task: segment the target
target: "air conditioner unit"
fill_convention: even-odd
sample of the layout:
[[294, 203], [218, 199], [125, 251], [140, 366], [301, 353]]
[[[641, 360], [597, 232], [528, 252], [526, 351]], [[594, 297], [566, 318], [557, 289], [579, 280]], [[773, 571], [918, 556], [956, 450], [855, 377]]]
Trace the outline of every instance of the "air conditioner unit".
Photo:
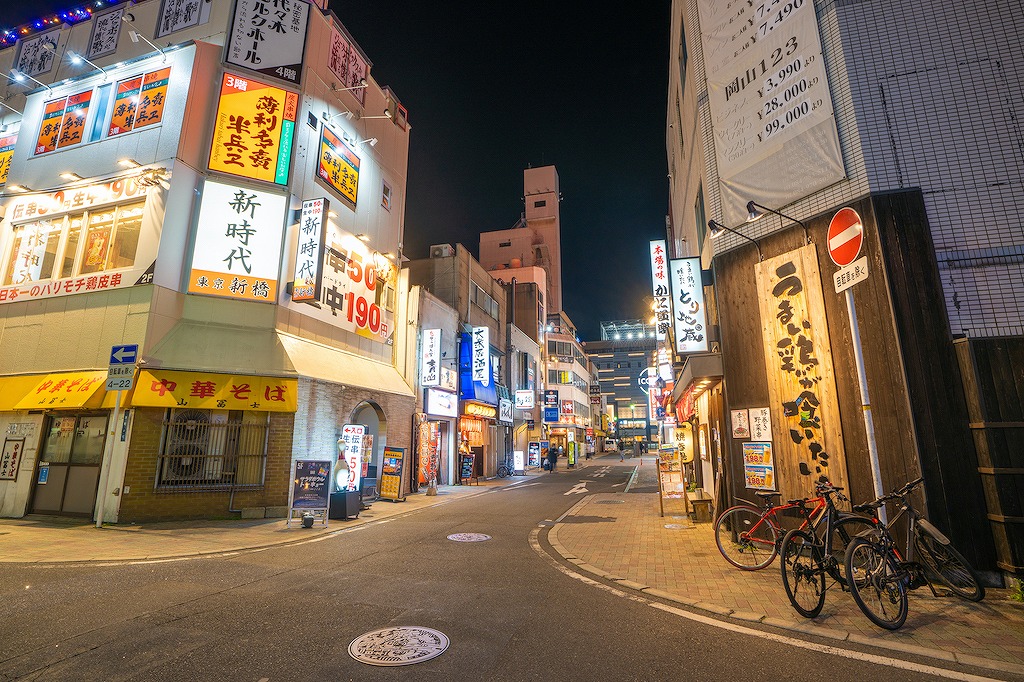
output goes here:
[[449, 244], [430, 245], [430, 258], [440, 258], [451, 257], [455, 255], [455, 250], [453, 246]]
[[227, 424], [227, 412], [208, 413], [202, 410], [174, 410], [168, 428], [166, 448], [160, 480], [164, 483], [183, 483], [220, 482], [223, 470], [223, 454], [226, 431], [223, 427], [210, 429], [211, 425]]

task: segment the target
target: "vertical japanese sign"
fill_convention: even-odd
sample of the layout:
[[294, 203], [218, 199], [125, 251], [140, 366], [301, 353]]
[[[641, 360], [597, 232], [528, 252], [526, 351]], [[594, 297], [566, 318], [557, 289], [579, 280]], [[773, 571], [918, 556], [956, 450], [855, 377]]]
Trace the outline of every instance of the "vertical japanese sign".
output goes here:
[[815, 248], [813, 243], [756, 265], [756, 276], [761, 316], [770, 402], [771, 418], [785, 435], [775, 443], [776, 475], [780, 492], [792, 498], [809, 495], [818, 476], [827, 476], [835, 486], [847, 487], [845, 458], [842, 451], [837, 393], [831, 359], [831, 351]]
[[161, 122], [172, 67], [166, 67], [161, 69], [119, 81], [116, 88], [114, 105], [107, 132], [108, 136], [118, 135]]
[[213, 3], [207, 0], [162, 0], [155, 37], [162, 37], [174, 32], [199, 25], [207, 22]]
[[67, 101], [67, 97], [45, 103], [34, 153], [37, 155], [53, 151], [57, 148], [58, 139]]
[[665, 240], [652, 240], [650, 245], [652, 276], [653, 313], [655, 317], [657, 341], [664, 340], [671, 324], [670, 290], [667, 267], [668, 263]]
[[365, 88], [357, 88], [368, 73], [368, 64], [355, 44], [347, 34], [343, 34], [332, 26], [332, 31], [330, 47], [328, 54], [328, 66], [339, 79], [339, 88], [356, 88], [349, 91], [361, 104], [365, 104]]
[[92, 28], [87, 51], [88, 58], [92, 60], [112, 53], [116, 50], [125, 7], [121, 6], [108, 11], [94, 14]]
[[302, 202], [300, 217], [297, 233], [296, 253], [292, 295], [292, 301], [318, 301], [321, 295], [322, 269], [324, 255], [325, 223], [330, 205], [325, 197]]
[[472, 345], [472, 380], [486, 386], [490, 385], [490, 356], [489, 327], [485, 326], [472, 327], [471, 341]]
[[14, 134], [0, 135], [0, 186], [4, 185], [8, 179], [13, 155], [17, 140], [17, 133]]
[[422, 333], [422, 341], [420, 371], [420, 380], [421, 386], [436, 386], [440, 384], [440, 353], [442, 329], [424, 329]]
[[288, 180], [293, 134], [299, 98], [295, 93], [251, 79], [225, 73], [222, 81], [208, 168], [213, 171], [285, 185]]
[[772, 441], [772, 436], [770, 410], [767, 406], [762, 408], [750, 408], [749, 412], [750, 420], [750, 439], [753, 441]]
[[189, 292], [248, 300], [276, 302], [281, 243], [287, 199], [282, 195], [207, 180], [203, 191], [188, 288]]
[[317, 175], [332, 189], [336, 191], [341, 198], [350, 208], [355, 209], [357, 200], [360, 166], [360, 159], [346, 144], [325, 125], [322, 131]]
[[226, 62], [299, 85], [301, 78], [309, 9], [309, 4], [303, 0], [236, 0], [234, 16], [227, 43]]
[[60, 132], [57, 144], [58, 149], [72, 146], [82, 143], [84, 134], [86, 117], [87, 118], [92, 96], [92, 90], [68, 96], [62, 119]]
[[49, 45], [56, 48], [61, 31], [60, 27], [49, 31], [18, 40], [17, 44], [18, 48], [14, 62], [13, 69], [25, 75], [34, 77], [50, 71], [56, 54], [56, 49], [48, 49], [44, 46]]
[[[342, 436], [339, 442], [339, 457], [343, 457], [348, 465], [349, 477], [344, 486], [345, 491], [358, 491], [360, 487], [360, 477], [363, 446], [363, 438], [366, 433], [366, 426], [357, 424], [345, 424], [342, 428]], [[339, 481], [339, 488], [342, 487]]]
[[4, 442], [2, 452], [0, 452], [0, 480], [16, 480], [23, 450], [24, 448], [25, 438], [19, 439], [6, 439]]
[[676, 353], [680, 354], [702, 352], [707, 352], [709, 347], [706, 335], [707, 322], [704, 304], [704, 295], [699, 257], [670, 260], [669, 264], [672, 307]]

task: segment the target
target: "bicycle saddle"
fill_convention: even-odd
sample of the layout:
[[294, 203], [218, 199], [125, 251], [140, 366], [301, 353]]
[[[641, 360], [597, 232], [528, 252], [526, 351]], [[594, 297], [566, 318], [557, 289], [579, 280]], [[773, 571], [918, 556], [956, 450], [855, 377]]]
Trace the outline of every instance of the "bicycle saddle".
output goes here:
[[755, 491], [755, 495], [767, 501], [768, 501], [775, 497], [779, 497], [782, 493], [770, 491]]

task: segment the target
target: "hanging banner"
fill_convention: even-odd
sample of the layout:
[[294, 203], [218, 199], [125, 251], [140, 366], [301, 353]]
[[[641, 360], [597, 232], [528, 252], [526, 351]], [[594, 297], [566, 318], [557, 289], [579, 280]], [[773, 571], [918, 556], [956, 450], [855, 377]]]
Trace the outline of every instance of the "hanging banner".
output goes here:
[[357, 203], [360, 166], [360, 159], [348, 145], [337, 135], [325, 125], [322, 129], [317, 175], [322, 180], [339, 195], [343, 202], [354, 210]]
[[440, 458], [439, 452], [440, 442], [440, 431], [438, 422], [430, 421], [421, 421], [418, 430], [417, 448], [419, 465], [418, 480], [419, 484], [427, 484], [431, 481], [436, 479], [439, 468]]
[[309, 8], [309, 4], [303, 0], [292, 0], [269, 2], [265, 0], [236, 0], [233, 20], [226, 47], [226, 62], [298, 85], [301, 81]]
[[161, 0], [161, 4], [155, 37], [159, 38], [177, 31], [207, 23], [213, 3], [206, 0]]
[[281, 255], [280, 251], [287, 201], [284, 195], [207, 180], [204, 185], [194, 246], [188, 292], [254, 301], [276, 302]]
[[755, 269], [763, 337], [770, 403], [770, 421], [779, 426], [781, 436], [774, 444], [776, 488], [788, 499], [812, 496], [815, 481], [824, 474], [835, 486], [848, 487], [848, 481], [830, 344], [815, 246], [811, 244], [757, 264]]
[[652, 271], [652, 288], [653, 302], [652, 311], [655, 317], [656, 333], [657, 340], [664, 340], [671, 324], [670, 290], [667, 265], [668, 261], [665, 240], [655, 240], [650, 242], [651, 267]]
[[420, 386], [436, 386], [440, 384], [440, 354], [442, 329], [424, 329], [422, 333], [422, 343], [420, 363]]
[[325, 232], [324, 226], [329, 210], [329, 201], [325, 198], [302, 201], [297, 237], [292, 297], [292, 301], [318, 301], [321, 293]]
[[680, 354], [705, 352], [709, 350], [706, 331], [707, 323], [704, 301], [704, 291], [702, 282], [700, 257], [670, 260], [669, 272], [676, 353]]
[[484, 386], [488, 386], [491, 380], [490, 361], [489, 327], [485, 326], [472, 327], [472, 381], [480, 383]]
[[215, 121], [208, 167], [214, 171], [284, 185], [288, 182], [293, 133], [299, 97], [294, 93], [250, 78], [227, 73], [223, 78]]

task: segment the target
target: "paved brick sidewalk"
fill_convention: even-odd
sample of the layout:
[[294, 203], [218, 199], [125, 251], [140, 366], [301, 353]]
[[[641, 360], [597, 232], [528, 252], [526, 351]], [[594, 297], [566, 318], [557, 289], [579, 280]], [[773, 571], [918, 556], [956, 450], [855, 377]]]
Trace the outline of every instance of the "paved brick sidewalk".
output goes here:
[[669, 594], [683, 601], [723, 615], [804, 631], [836, 639], [853, 641], [1024, 674], [1024, 606], [1008, 600], [1008, 590], [987, 588], [985, 601], [977, 605], [952, 597], [934, 598], [926, 588], [911, 592], [908, 620], [900, 631], [888, 632], [874, 626], [859, 610], [848, 593], [830, 587], [822, 614], [814, 620], [803, 619], [790, 607], [781, 580], [777, 561], [762, 571], [743, 572], [728, 565], [717, 550], [711, 523], [694, 524], [667, 506], [665, 518], [660, 516], [657, 493], [608, 493], [588, 496], [549, 532], [548, 538], [554, 548], [582, 568], [603, 577], [619, 578], [658, 591], [655, 595]]

